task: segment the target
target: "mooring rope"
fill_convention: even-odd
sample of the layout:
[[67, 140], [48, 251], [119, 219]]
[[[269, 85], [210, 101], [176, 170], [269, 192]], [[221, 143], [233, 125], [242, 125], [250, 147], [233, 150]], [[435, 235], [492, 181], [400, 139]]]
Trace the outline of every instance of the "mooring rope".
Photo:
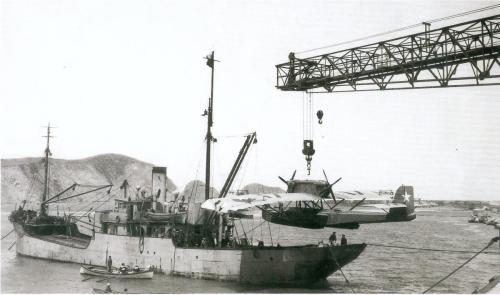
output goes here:
[[11, 234], [14, 230], [13, 228], [11, 231], [2, 237], [1, 236], [1, 240], [2, 240]]
[[329, 248], [330, 252], [334, 261], [338, 267], [341, 273], [350, 289], [351, 289], [352, 293], [356, 293], [352, 287], [349, 281], [343, 271], [340, 265], [336, 259], [332, 248], [330, 246]]
[[[411, 247], [405, 246], [388, 245], [384, 244], [370, 243], [366, 243], [367, 245], [372, 246], [379, 247], [394, 248], [412, 250], [431, 251], [440, 252], [461, 253], [465, 253], [469, 254], [476, 253], [475, 251], [463, 250], [440, 249], [428, 248]], [[500, 252], [483, 252], [486, 254], [500, 254]]]
[[495, 237], [491, 239], [491, 240], [486, 247], [485, 247], [478, 252], [462, 264], [457, 268], [440, 280], [424, 291], [423, 290], [424, 295], [426, 293], [445, 280], [455, 273], [481, 253], [495, 243], [500, 240], [500, 237]]
[[334, 260], [338, 266], [341, 273], [350, 289], [351, 289], [352, 293], [356, 293], [350, 283], [343, 271], [341, 267], [338, 263], [336, 259], [334, 259]]

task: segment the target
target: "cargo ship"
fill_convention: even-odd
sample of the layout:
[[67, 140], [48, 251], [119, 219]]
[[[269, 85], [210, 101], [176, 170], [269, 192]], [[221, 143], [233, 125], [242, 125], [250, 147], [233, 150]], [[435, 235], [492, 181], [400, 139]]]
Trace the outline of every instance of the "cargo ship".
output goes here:
[[[201, 202], [178, 200], [167, 201], [166, 167], [154, 167], [152, 173], [152, 190], [149, 196], [141, 195], [129, 196], [127, 180], [121, 185], [123, 195], [114, 199], [114, 209], [95, 211], [93, 223], [70, 215], [61, 217], [49, 215], [48, 207], [51, 202], [72, 197], [61, 198], [61, 193], [52, 197], [48, 196], [50, 149], [50, 125], [47, 129], [47, 142], [44, 161], [45, 169], [44, 190], [39, 211], [26, 210], [21, 206], [12, 212], [9, 217], [16, 234], [16, 251], [18, 255], [64, 262], [83, 263], [106, 267], [110, 260], [132, 266], [149, 267], [167, 275], [177, 275], [186, 277], [238, 282], [244, 284], [283, 286], [305, 286], [324, 279], [358, 257], [366, 247], [365, 243], [324, 247], [313, 244], [289, 246], [255, 244], [245, 237], [234, 237], [236, 216], [230, 212], [225, 213], [204, 209]], [[212, 72], [211, 94], [207, 112], [207, 136], [205, 202], [209, 199], [210, 177], [210, 145], [214, 141], [211, 133], [212, 117], [214, 52], [206, 60]], [[223, 198], [227, 192], [246, 152], [241, 152], [218, 198]], [[255, 139], [255, 133], [248, 136], [242, 151], [246, 150]], [[92, 228], [91, 233], [85, 233], [79, 228], [83, 222]]]

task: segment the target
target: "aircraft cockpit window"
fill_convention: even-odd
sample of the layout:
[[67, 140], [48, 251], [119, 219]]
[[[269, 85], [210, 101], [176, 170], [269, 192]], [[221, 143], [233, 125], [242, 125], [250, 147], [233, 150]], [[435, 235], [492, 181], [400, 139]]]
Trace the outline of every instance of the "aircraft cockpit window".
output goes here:
[[317, 185], [313, 183], [296, 183], [294, 187], [292, 192], [297, 193], [307, 193], [315, 195], [319, 194], [319, 190], [317, 189], [321, 189], [322, 186], [321, 185]]
[[294, 194], [295, 193], [306, 192], [306, 188], [303, 183], [296, 183], [293, 189]]

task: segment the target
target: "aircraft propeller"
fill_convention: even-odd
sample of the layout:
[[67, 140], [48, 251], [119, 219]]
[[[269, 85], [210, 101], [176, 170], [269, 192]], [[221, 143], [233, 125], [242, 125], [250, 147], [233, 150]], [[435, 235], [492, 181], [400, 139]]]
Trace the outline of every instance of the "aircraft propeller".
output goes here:
[[[278, 176], [280, 180], [286, 184], [287, 185], [288, 185], [288, 181], [286, 181], [283, 177], [279, 176]], [[294, 171], [290, 179], [290, 180], [294, 180], [294, 178], [296, 174], [297, 170], [294, 170]]]
[[[322, 198], [327, 196], [331, 194], [332, 197], [335, 203], [337, 203], [334, 193], [332, 189], [332, 186], [339, 182], [342, 178], [343, 177], [341, 177], [334, 182], [335, 183], [330, 184], [325, 171], [323, 169], [323, 173], [328, 186], [329, 187], [325, 188], [321, 193], [320, 191], [320, 195]], [[325, 194], [326, 192], [326, 196]]]

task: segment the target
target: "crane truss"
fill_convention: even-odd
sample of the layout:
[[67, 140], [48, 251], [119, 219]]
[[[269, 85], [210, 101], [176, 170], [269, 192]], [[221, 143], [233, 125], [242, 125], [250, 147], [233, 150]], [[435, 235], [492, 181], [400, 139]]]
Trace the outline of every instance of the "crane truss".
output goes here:
[[493, 85], [500, 85], [500, 15], [493, 16], [457, 24], [372, 44], [303, 59], [295, 58], [294, 54], [290, 53], [289, 62], [277, 65], [277, 89], [287, 91], [333, 92], [382, 90]]

